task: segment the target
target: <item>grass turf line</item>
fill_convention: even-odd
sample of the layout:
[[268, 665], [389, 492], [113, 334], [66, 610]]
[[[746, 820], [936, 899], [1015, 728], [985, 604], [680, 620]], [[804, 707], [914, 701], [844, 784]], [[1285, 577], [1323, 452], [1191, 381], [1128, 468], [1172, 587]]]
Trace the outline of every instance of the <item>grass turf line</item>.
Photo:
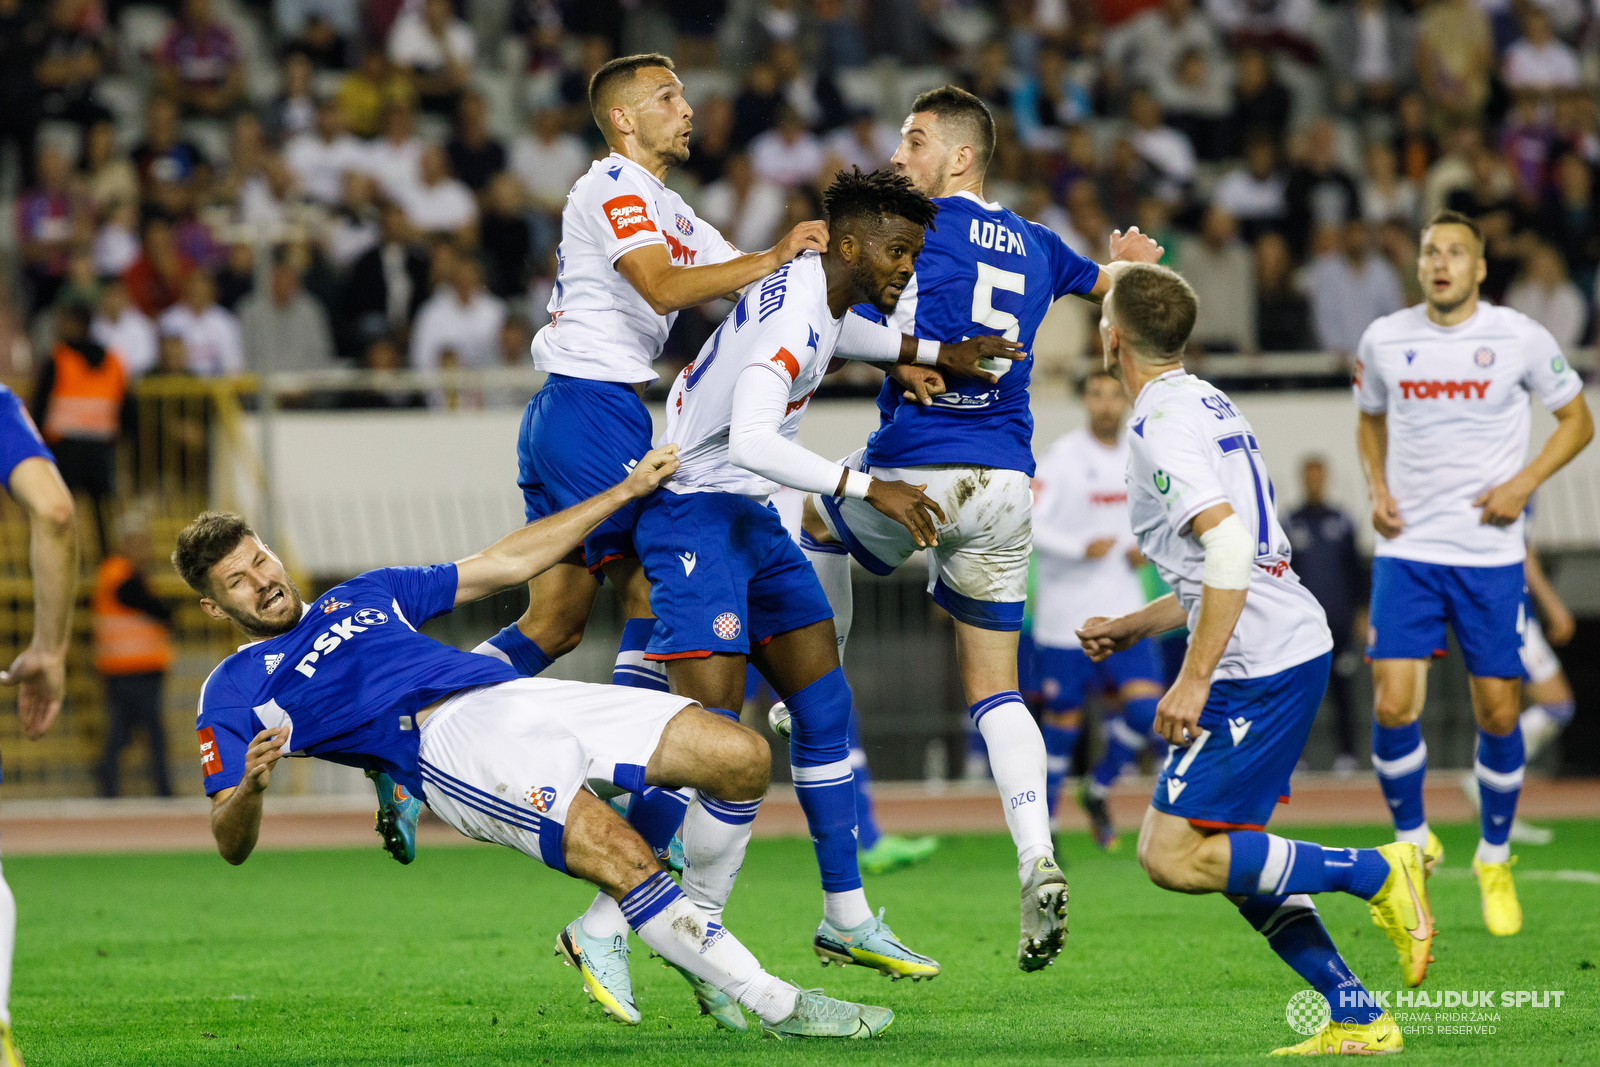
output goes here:
[[[908, 944], [941, 960], [946, 973], [931, 983], [890, 982], [862, 968], [821, 969], [808, 944], [821, 910], [811, 849], [805, 840], [755, 841], [727, 912], [727, 925], [777, 974], [839, 996], [891, 1006], [898, 1018], [876, 1042], [782, 1044], [720, 1032], [697, 1014], [685, 984], [632, 939], [635, 989], [645, 1022], [636, 1029], [610, 1023], [587, 1001], [576, 973], [551, 955], [555, 933], [586, 906], [592, 890], [508, 850], [490, 847], [425, 850], [412, 868], [400, 868], [378, 849], [263, 853], [234, 869], [212, 854], [22, 857], [4, 863], [21, 912], [13, 1007], [21, 1049], [31, 1067], [154, 1064], [658, 1064], [889, 1063], [1251, 1063], [1271, 1048], [1299, 1040], [1283, 1021], [1286, 1000], [1304, 986], [1220, 896], [1188, 897], [1157, 890], [1138, 871], [1128, 834], [1118, 855], [1102, 856], [1082, 833], [1066, 838], [1072, 933], [1057, 965], [1031, 976], [1016, 970], [1017, 892], [1012, 845], [1002, 836], [949, 837], [924, 867], [867, 880], [868, 895]], [[1408, 1037], [1407, 1063], [1600, 1063], [1600, 885], [1520, 878], [1526, 927], [1516, 938], [1491, 938], [1482, 928], [1476, 883], [1459, 869], [1430, 882], [1440, 934], [1426, 989], [1563, 989], [1561, 1009], [1502, 1008], [1494, 1036]], [[1369, 989], [1399, 988], [1394, 952], [1354, 897], [1325, 893], [1317, 903], [1335, 940]], [[1562, 822], [1551, 847], [1522, 847], [1518, 871], [1600, 868], [1600, 822]], [[1339, 845], [1375, 845], [1391, 838], [1386, 827], [1302, 829], [1297, 835]], [[1440, 827], [1450, 869], [1469, 864], [1476, 827]]]

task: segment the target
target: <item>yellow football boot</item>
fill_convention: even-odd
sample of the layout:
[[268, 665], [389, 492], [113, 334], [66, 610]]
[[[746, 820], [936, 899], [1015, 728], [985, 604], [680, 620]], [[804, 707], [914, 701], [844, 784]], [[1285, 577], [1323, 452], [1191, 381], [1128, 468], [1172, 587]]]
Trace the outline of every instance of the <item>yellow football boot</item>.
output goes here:
[[1367, 1055], [1400, 1053], [1404, 1048], [1403, 1036], [1395, 1019], [1386, 1011], [1370, 1023], [1361, 1024], [1331, 1021], [1316, 1034], [1296, 1045], [1275, 1049], [1269, 1054], [1275, 1056], [1302, 1055]]
[[15, 1045], [11, 1027], [5, 1024], [0, 1024], [0, 1067], [23, 1067], [23, 1060]]
[[1506, 862], [1498, 864], [1483, 864], [1474, 859], [1472, 868], [1480, 887], [1484, 920], [1489, 933], [1498, 936], [1510, 936], [1520, 931], [1522, 924], [1522, 912], [1516, 893], [1510, 868], [1517, 861], [1515, 856]]
[[1368, 901], [1373, 923], [1383, 930], [1397, 950], [1404, 983], [1408, 987], [1415, 987], [1424, 980], [1431, 957], [1431, 946], [1434, 930], [1426, 892], [1422, 850], [1407, 842], [1393, 842], [1376, 849], [1390, 864], [1390, 872], [1379, 891]]
[[1423, 849], [1424, 875], [1430, 878], [1436, 867], [1441, 863], [1444, 856], [1444, 847], [1437, 835], [1430, 829], [1427, 842]]

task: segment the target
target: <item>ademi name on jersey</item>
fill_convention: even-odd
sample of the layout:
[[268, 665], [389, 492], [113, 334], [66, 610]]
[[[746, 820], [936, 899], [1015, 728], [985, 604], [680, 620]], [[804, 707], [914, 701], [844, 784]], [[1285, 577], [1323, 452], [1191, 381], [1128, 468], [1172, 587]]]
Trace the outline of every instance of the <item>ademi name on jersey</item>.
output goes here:
[[1003, 225], [992, 222], [972, 219], [969, 230], [969, 242], [984, 248], [1006, 253], [1013, 253], [1026, 256], [1025, 246], [1020, 234]]
[[354, 635], [388, 622], [387, 614], [377, 609], [365, 608], [333, 625], [317, 637], [313, 643], [313, 650], [308, 652], [296, 665], [295, 670], [309, 678], [315, 675], [316, 669], [313, 665], [323, 655], [329, 654], [344, 642], [352, 639]]

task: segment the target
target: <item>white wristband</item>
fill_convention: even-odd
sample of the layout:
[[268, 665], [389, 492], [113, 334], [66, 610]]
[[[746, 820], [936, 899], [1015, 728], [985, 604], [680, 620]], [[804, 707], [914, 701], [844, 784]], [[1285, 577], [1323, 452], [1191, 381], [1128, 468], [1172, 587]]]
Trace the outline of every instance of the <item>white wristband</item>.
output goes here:
[[873, 479], [866, 473], [861, 471], [849, 470], [845, 480], [844, 497], [863, 500], [866, 499]]
[[1248, 589], [1253, 568], [1255, 544], [1236, 514], [1230, 514], [1199, 537], [1205, 552], [1202, 581], [1204, 585], [1219, 589], [1240, 590]]
[[937, 364], [941, 344], [937, 341], [928, 339], [919, 339], [917, 343], [916, 364], [933, 366]]

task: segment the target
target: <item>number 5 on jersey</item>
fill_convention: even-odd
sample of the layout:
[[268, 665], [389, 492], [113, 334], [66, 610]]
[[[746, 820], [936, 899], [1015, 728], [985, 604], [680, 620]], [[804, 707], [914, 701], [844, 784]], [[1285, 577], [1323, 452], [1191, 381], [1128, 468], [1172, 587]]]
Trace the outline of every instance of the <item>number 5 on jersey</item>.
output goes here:
[[[993, 293], [996, 289], [1021, 295], [1025, 293], [1025, 275], [1002, 269], [980, 261], [976, 263], [977, 275], [972, 298], [971, 318], [974, 323], [1003, 331], [1002, 335], [1006, 340], [1017, 341], [1020, 333], [1020, 323], [1016, 316], [993, 306]], [[1000, 376], [1010, 369], [1013, 361], [1002, 359], [984, 359], [979, 362], [979, 367]]]

